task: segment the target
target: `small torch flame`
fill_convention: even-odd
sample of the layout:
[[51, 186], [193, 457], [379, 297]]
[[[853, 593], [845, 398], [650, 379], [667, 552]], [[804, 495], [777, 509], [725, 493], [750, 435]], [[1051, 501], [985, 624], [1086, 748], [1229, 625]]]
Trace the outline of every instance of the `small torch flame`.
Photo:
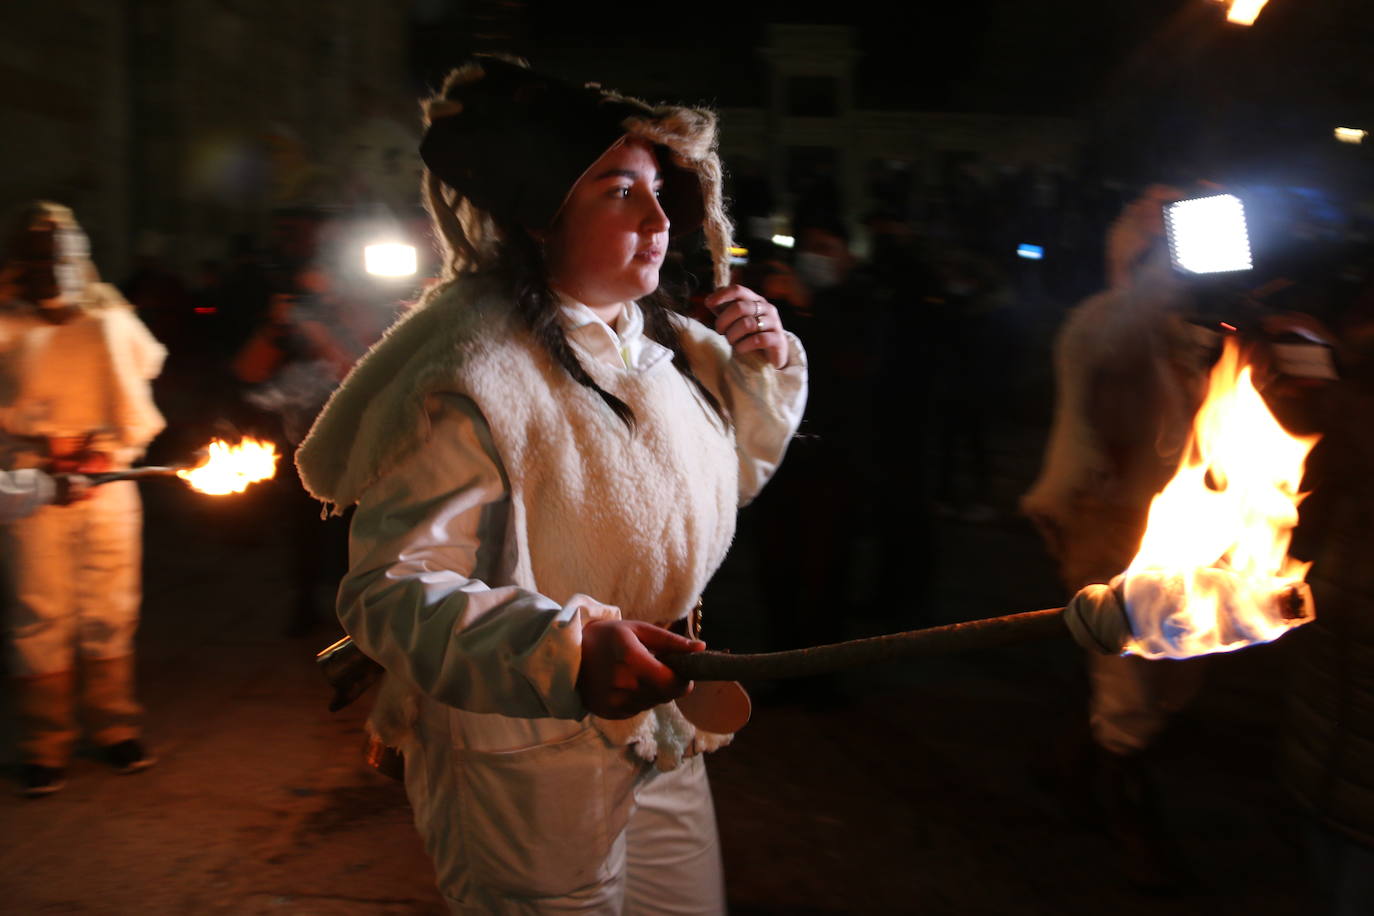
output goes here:
[[1140, 549], [1124, 576], [1122, 589], [1135, 638], [1126, 647], [1131, 653], [1151, 658], [1180, 657], [1230, 650], [1273, 639], [1310, 618], [1310, 610], [1295, 617], [1289, 596], [1310, 567], [1287, 556], [1292, 530], [1298, 519], [1299, 488], [1305, 461], [1317, 438], [1290, 436], [1273, 417], [1252, 384], [1250, 366], [1242, 366], [1237, 343], [1228, 338], [1221, 359], [1213, 369], [1206, 398], [1195, 419], [1193, 433], [1177, 474], [1153, 500]]
[[1269, 0], [1232, 0], [1227, 15], [1228, 22], [1248, 26], [1252, 26]]
[[224, 495], [244, 492], [249, 485], [275, 476], [279, 455], [273, 442], [244, 437], [236, 446], [216, 438], [209, 445], [207, 458], [195, 468], [178, 470], [177, 475], [197, 491], [211, 495]]

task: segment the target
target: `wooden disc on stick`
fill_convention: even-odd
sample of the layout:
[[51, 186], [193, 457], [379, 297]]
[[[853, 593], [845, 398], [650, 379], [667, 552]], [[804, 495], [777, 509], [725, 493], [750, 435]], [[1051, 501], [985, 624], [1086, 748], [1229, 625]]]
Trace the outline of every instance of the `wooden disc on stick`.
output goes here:
[[749, 721], [751, 714], [751, 701], [743, 687], [737, 681], [696, 681], [691, 692], [675, 701], [679, 709], [687, 720], [703, 731], [721, 734], [731, 734], [741, 729]]

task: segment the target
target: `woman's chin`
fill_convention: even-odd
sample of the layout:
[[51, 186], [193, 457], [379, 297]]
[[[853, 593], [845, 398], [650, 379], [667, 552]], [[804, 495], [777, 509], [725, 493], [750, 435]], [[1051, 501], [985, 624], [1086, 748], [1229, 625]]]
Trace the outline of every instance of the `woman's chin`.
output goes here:
[[637, 293], [632, 298], [638, 299], [648, 295], [656, 291], [659, 287], [660, 282], [659, 269], [656, 265], [642, 271]]
[[658, 279], [656, 275], [649, 281], [630, 284], [626, 284], [618, 289], [618, 294], [614, 297], [614, 301], [621, 302], [636, 301], [655, 292], [659, 288]]
[[568, 289], [561, 286], [555, 281], [553, 286], [573, 298], [592, 306], [601, 306], [637, 300], [656, 291], [659, 286], [659, 272], [657, 267], [633, 272], [628, 276], [623, 274], [618, 278], [619, 282], [596, 285], [589, 285], [580, 289]]

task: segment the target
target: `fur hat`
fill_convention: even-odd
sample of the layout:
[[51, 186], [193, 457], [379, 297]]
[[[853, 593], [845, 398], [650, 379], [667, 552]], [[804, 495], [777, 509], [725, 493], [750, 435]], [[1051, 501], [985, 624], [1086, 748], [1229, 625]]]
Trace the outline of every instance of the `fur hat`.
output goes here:
[[496, 57], [479, 56], [450, 74], [441, 92], [426, 107], [428, 128], [419, 151], [431, 173], [495, 219], [533, 230], [546, 229], [554, 222], [574, 184], [599, 157], [626, 135], [644, 139], [658, 147], [663, 180], [662, 203], [675, 237], [703, 228], [720, 283], [722, 266], [727, 271], [730, 227], [723, 210], [720, 163], [716, 151], [716, 115], [707, 109], [672, 106], [655, 106], [602, 89], [596, 83], [579, 86], [535, 72], [522, 63]]

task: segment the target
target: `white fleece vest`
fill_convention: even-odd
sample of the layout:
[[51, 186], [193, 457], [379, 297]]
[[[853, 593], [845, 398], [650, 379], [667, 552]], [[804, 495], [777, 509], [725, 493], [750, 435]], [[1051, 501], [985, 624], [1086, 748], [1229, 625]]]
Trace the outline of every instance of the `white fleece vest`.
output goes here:
[[[668, 359], [639, 374], [583, 358], [584, 365], [600, 386], [629, 405], [637, 420], [631, 431], [596, 394], [573, 380], [523, 329], [508, 303], [481, 280], [462, 281], [400, 322], [358, 367], [333, 398], [297, 454], [303, 481], [315, 496], [345, 506], [428, 436], [423, 400], [432, 393], [453, 392], [472, 398], [488, 423], [509, 484], [511, 515], [492, 585], [511, 584], [538, 592], [562, 605], [579, 592], [620, 608], [623, 617], [665, 625], [685, 615], [722, 561], [733, 537], [738, 501], [738, 464], [733, 435]], [[672, 704], [627, 720], [596, 722], [612, 742], [633, 744], [640, 755], [671, 767], [685, 752], [713, 749], [728, 738], [696, 734]], [[682, 322], [687, 352], [729, 359], [725, 341], [695, 322]]]

